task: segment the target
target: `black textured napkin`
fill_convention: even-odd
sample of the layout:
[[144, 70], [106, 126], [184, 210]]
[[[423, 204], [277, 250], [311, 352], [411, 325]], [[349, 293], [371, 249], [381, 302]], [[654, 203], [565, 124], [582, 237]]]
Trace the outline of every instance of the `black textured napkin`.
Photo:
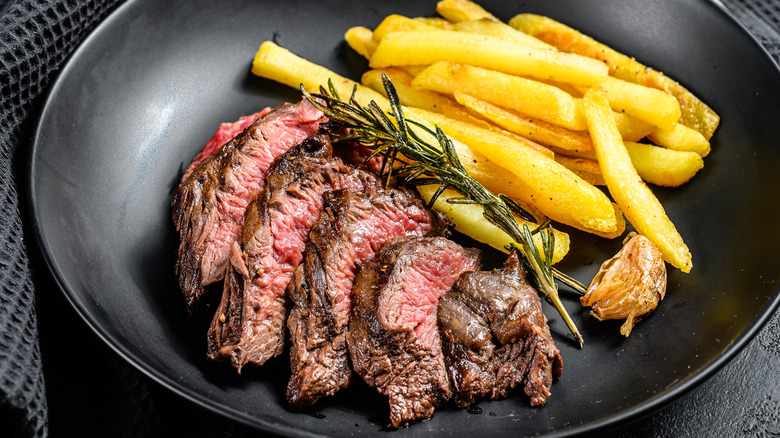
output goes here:
[[[20, 199], [27, 142], [44, 91], [73, 50], [121, 0], [0, 0], [0, 436], [47, 436], [51, 420], [52, 435], [127, 436], [167, 436], [171, 434], [199, 436], [232, 436], [248, 434], [241, 427], [202, 412], [151, 383], [108, 349], [78, 320], [45, 272], [45, 266], [28, 252], [26, 215]], [[780, 376], [780, 312], [738, 357], [712, 378], [667, 409], [610, 435], [619, 436], [780, 436], [780, 386], [775, 382]], [[769, 52], [780, 64], [780, 3], [776, 0], [720, 0]], [[48, 320], [67, 324], [67, 335]], [[718, 405], [716, 411], [701, 410]], [[39, 338], [38, 315], [41, 321], [41, 334]]]

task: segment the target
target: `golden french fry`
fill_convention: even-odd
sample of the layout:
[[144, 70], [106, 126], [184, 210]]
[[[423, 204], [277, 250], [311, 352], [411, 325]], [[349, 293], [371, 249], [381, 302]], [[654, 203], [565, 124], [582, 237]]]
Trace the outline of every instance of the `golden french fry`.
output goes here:
[[[356, 82], [338, 75], [326, 68], [310, 62], [269, 41], [265, 41], [260, 47], [254, 58], [252, 66], [252, 74], [273, 80], [297, 89], [302, 85], [308, 90], [318, 90], [320, 86], [327, 86], [330, 79], [342, 98], [347, 98], [353, 93], [353, 88], [357, 86], [355, 97], [359, 102], [369, 102], [373, 100], [379, 102], [386, 101], [385, 97], [370, 89], [362, 86]], [[388, 103], [384, 108], [390, 108]]]
[[345, 34], [345, 40], [350, 47], [366, 59], [370, 59], [376, 49], [377, 43], [373, 38], [373, 32], [368, 28], [361, 26], [349, 28]]
[[656, 244], [667, 262], [685, 272], [690, 272], [692, 265], [690, 252], [660, 203], [650, 190], [642, 181], [632, 165], [631, 160], [618, 131], [605, 92], [599, 87], [593, 87], [583, 98], [583, 108], [603, 176], [610, 193], [630, 222], [638, 231]]
[[585, 86], [591, 86], [607, 78], [608, 67], [597, 61], [583, 56], [519, 45], [501, 38], [485, 35], [436, 29], [429, 31], [414, 31], [389, 33], [383, 37], [370, 61], [370, 67], [375, 68], [408, 65], [423, 65], [441, 61], [473, 65], [510, 74]]
[[498, 21], [498, 19], [477, 4], [468, 0], [442, 0], [437, 3], [436, 10], [441, 16], [452, 22], [458, 22], [470, 20], [487, 19]]
[[451, 105], [455, 103], [452, 99], [433, 91], [412, 87], [411, 83], [413, 78], [405, 72], [396, 68], [386, 68], [388, 69], [370, 70], [363, 74], [361, 80], [362, 84], [384, 95], [385, 95], [384, 86], [382, 80], [382, 74], [386, 74], [393, 83], [399, 96], [401, 103], [406, 106], [420, 108], [439, 113], [444, 106]]
[[535, 47], [542, 49], [557, 50], [552, 46], [536, 38], [517, 30], [502, 22], [484, 18], [480, 19], [463, 21], [451, 25], [451, 30], [493, 36], [512, 41], [520, 45]]
[[709, 141], [720, 121], [718, 114], [684, 87], [662, 73], [645, 66], [634, 59], [620, 53], [588, 36], [572, 28], [547, 17], [531, 14], [520, 14], [510, 20], [509, 25], [550, 44], [565, 52], [575, 53], [602, 61], [609, 67], [611, 75], [623, 80], [662, 90], [674, 96], [679, 102], [681, 109], [680, 123], [697, 130]]
[[[482, 206], [474, 204], [461, 204], [447, 203], [448, 199], [463, 197], [460, 193], [452, 189], [446, 189], [437, 199], [434, 205], [435, 209], [445, 214], [454, 225], [456, 230], [480, 242], [487, 244], [500, 251], [507, 252], [505, 247], [515, 242], [506, 233], [485, 219]], [[553, 263], [557, 263], [567, 254], [570, 244], [569, 234], [553, 228], [555, 246], [553, 250]], [[439, 186], [419, 186], [418, 190], [421, 196], [426, 202], [429, 202]], [[532, 231], [539, 225], [514, 216], [521, 227], [525, 223]], [[542, 254], [541, 236], [537, 234], [534, 238], [536, 244]]]
[[648, 87], [614, 78], [609, 77], [599, 84], [605, 92], [612, 109], [617, 112], [624, 113], [641, 121], [670, 131], [674, 129], [680, 117], [681, 112], [679, 103], [672, 95], [657, 89]]
[[700, 132], [678, 123], [673, 130], [670, 131], [657, 128], [647, 136], [653, 143], [666, 148], [678, 151], [687, 151], [694, 152], [702, 157], [706, 157], [712, 149], [709, 142]]
[[661, 186], [676, 187], [688, 182], [704, 165], [702, 157], [695, 152], [685, 151], [679, 151], [651, 145], [624, 141], [632, 163], [640, 177], [646, 182]]
[[407, 17], [396, 14], [393, 14], [386, 17], [373, 31], [373, 39], [377, 42], [381, 41], [388, 34], [396, 32], [436, 30], [440, 30], [440, 28], [421, 21], [412, 19]]
[[569, 130], [543, 121], [530, 118], [521, 114], [473, 97], [455, 90], [454, 95], [457, 102], [469, 109], [483, 116], [497, 125], [509, 131], [545, 145], [549, 145], [564, 149], [578, 151], [592, 150], [593, 146], [590, 137], [583, 132]]
[[[601, 190], [586, 182], [552, 159], [529, 147], [491, 130], [486, 130], [433, 113], [422, 111], [417, 112], [429, 123], [437, 125], [449, 136], [467, 145], [470, 149], [511, 172], [515, 177], [514, 184], [520, 187], [517, 196], [522, 202], [534, 206], [551, 219], [587, 231], [610, 232], [616, 230], [616, 219], [610, 201]], [[460, 159], [469, 172], [466, 160]], [[480, 180], [475, 174], [475, 179]]]
[[573, 130], [584, 130], [586, 126], [577, 100], [570, 95], [555, 87], [539, 82], [477, 67], [440, 62], [432, 65], [416, 76], [412, 83], [415, 86], [451, 95], [458, 91], [506, 108], [510, 108], [537, 119]]

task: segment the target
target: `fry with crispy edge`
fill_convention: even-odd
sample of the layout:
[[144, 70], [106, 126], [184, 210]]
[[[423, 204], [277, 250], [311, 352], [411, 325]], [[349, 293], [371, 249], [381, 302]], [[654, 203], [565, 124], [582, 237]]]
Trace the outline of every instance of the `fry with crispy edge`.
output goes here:
[[579, 55], [521, 45], [501, 38], [486, 35], [437, 29], [428, 31], [413, 31], [389, 33], [382, 38], [369, 63], [372, 68], [379, 68], [408, 65], [425, 65], [441, 61], [472, 65], [519, 76], [525, 76], [575, 85], [592, 86], [606, 78], [609, 69], [601, 62]]
[[372, 56], [378, 44], [373, 38], [373, 32], [368, 28], [361, 26], [356, 26], [347, 30], [344, 37], [348, 45], [359, 54], [368, 60]]
[[657, 245], [665, 260], [684, 272], [691, 272], [692, 261], [690, 252], [660, 203], [650, 190], [642, 181], [633, 166], [616, 126], [604, 91], [599, 87], [593, 87], [583, 98], [583, 108], [601, 170], [610, 193], [620, 207], [630, 223], [636, 228], [639, 233], [647, 237]]
[[[499, 138], [496, 133], [447, 118], [439, 114], [419, 109], [406, 108], [409, 118], [431, 125], [438, 125], [454, 139], [453, 143], [461, 161], [468, 172], [492, 191], [504, 193], [522, 201], [530, 197], [534, 199], [530, 203], [551, 219], [584, 229], [609, 232], [617, 230], [617, 219], [608, 199], [600, 190], [589, 184], [558, 163], [529, 147], [501, 148], [502, 142], [494, 143], [486, 139]], [[355, 86], [355, 99], [364, 103], [373, 100], [384, 110], [389, 109], [389, 103], [385, 97], [376, 92], [295, 55], [267, 40], [262, 44], [255, 57], [252, 68], [254, 74], [294, 87], [302, 85], [308, 89], [315, 89], [331, 80], [337, 91], [344, 96], [351, 95]], [[511, 172], [495, 164], [511, 162], [519, 174]], [[461, 138], [468, 138], [477, 142], [474, 146], [466, 146]], [[495, 154], [495, 161], [482, 155], [488, 153]], [[492, 179], [493, 184], [485, 183], [484, 178]], [[482, 148], [472, 152], [471, 147]], [[500, 183], [504, 188], [494, 186]]]
[[680, 123], [699, 131], [708, 141], [717, 128], [720, 118], [717, 113], [684, 87], [660, 72], [656, 71], [576, 30], [550, 18], [532, 14], [519, 14], [509, 21], [509, 25], [552, 45], [565, 52], [575, 53], [602, 61], [609, 67], [610, 75], [623, 80], [658, 89], [669, 93], [677, 99], [681, 108]]
[[677, 151], [688, 151], [696, 153], [702, 157], [706, 157], [709, 153], [711, 149], [710, 143], [702, 134], [695, 130], [684, 125], [678, 123], [672, 131], [666, 130], [658, 128], [648, 134], [648, 138], [654, 143], [660, 146]]

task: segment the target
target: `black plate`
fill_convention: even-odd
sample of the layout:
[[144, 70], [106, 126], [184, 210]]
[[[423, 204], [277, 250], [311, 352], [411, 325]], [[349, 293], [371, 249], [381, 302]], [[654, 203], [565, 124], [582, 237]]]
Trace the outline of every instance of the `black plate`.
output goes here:
[[[252, 76], [248, 69], [258, 45], [267, 38], [343, 75], [357, 79], [367, 65], [342, 42], [344, 30], [355, 25], [375, 26], [386, 14], [434, 15], [434, 1], [365, 2], [355, 1], [172, 1], [136, 0], [119, 7], [74, 54], [50, 92], [36, 132], [30, 166], [31, 197], [39, 240], [52, 272], [75, 309], [101, 337], [123, 357], [169, 389], [205, 407], [257, 428], [282, 433], [341, 435], [348, 433], [377, 434], [387, 422], [387, 402], [360, 383], [304, 413], [288, 411], [282, 395], [289, 372], [284, 358], [238, 377], [228, 365], [208, 363], [205, 358], [205, 328], [208, 317], [188, 319], [172, 276], [175, 238], [170, 219], [169, 199], [181, 171], [221, 121], [230, 121], [268, 105], [300, 99], [296, 91]], [[655, 190], [695, 255], [692, 274], [671, 271], [667, 297], [653, 316], [638, 325], [627, 341], [618, 334], [619, 323], [598, 323], [567, 293], [564, 302], [585, 336], [585, 350], [577, 350], [556, 313], [547, 306], [552, 328], [565, 362], [564, 373], [546, 407], [532, 410], [523, 394], [501, 401], [479, 403], [482, 414], [472, 414], [447, 406], [430, 420], [399, 431], [399, 435], [510, 432], [517, 434], [564, 434], [592, 430], [646, 414], [672, 400], [715, 372], [749, 341], [777, 306], [780, 251], [780, 171], [780, 74], [765, 52], [715, 4], [702, 1], [677, 2], [638, 0], [484, 2], [485, 6], [505, 21], [518, 12], [536, 12], [557, 18], [674, 77], [713, 106], [724, 119], [712, 142], [713, 152], [695, 181], [677, 190]], [[619, 244], [572, 233], [573, 248], [562, 268], [586, 283]]]

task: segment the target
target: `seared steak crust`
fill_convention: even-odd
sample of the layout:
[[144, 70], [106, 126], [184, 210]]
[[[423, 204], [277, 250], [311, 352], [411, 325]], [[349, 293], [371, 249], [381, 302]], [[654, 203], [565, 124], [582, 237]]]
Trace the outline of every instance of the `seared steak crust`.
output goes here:
[[445, 231], [445, 221], [426, 209], [421, 199], [409, 191], [392, 189], [369, 189], [363, 192], [343, 191], [330, 192], [325, 198], [325, 207], [311, 231], [302, 262], [297, 268], [287, 291], [294, 304], [287, 322], [292, 342], [290, 354], [292, 373], [287, 390], [287, 399], [292, 406], [301, 407], [312, 404], [323, 396], [332, 395], [348, 385], [351, 374], [348, 357], [346, 336], [351, 310], [351, 293], [355, 272], [361, 264], [373, 256], [388, 239], [398, 236], [420, 236], [431, 233], [440, 234]]
[[471, 272], [463, 275], [441, 301], [438, 312], [443, 348], [448, 369], [453, 381], [456, 403], [461, 407], [469, 406], [482, 398], [499, 398], [508, 396], [511, 390], [522, 384], [533, 406], [543, 405], [550, 395], [549, 389], [553, 381], [561, 376], [562, 360], [551, 336], [538, 294], [527, 281], [525, 269], [517, 252], [512, 252], [502, 270], [486, 272]]
[[230, 260], [231, 267], [225, 281], [222, 300], [212, 322], [208, 336], [208, 356], [213, 359], [221, 357], [228, 358], [239, 371], [247, 363], [262, 364], [268, 359], [282, 352], [284, 345], [284, 326], [288, 309], [285, 291], [295, 269], [301, 261], [310, 230], [322, 210], [324, 192], [341, 189], [364, 190], [368, 187], [379, 187], [381, 182], [377, 176], [345, 164], [340, 159], [331, 157], [332, 151], [327, 133], [323, 132], [307, 139], [278, 158], [268, 171], [266, 189], [247, 207], [240, 246], [236, 241], [232, 246]]
[[439, 237], [404, 237], [390, 240], [375, 257], [364, 264], [356, 277], [353, 289], [353, 307], [347, 339], [354, 371], [368, 384], [389, 397], [391, 425], [395, 427], [407, 424], [412, 421], [429, 417], [435, 409], [450, 398], [452, 392], [439, 340], [436, 316], [438, 301], [462, 273], [479, 269], [481, 257], [477, 251], [464, 249], [452, 241]]
[[192, 170], [188, 169], [188, 176], [180, 185], [172, 201], [172, 217], [180, 237], [180, 243], [175, 271], [189, 311], [193, 311], [194, 306], [204, 292], [204, 286], [221, 280], [226, 272], [231, 245], [239, 239], [247, 205], [265, 187], [265, 174], [273, 159], [315, 133], [325, 119], [321, 112], [305, 100], [295, 105], [284, 104], [256, 121], [213, 154], [205, 158]]

